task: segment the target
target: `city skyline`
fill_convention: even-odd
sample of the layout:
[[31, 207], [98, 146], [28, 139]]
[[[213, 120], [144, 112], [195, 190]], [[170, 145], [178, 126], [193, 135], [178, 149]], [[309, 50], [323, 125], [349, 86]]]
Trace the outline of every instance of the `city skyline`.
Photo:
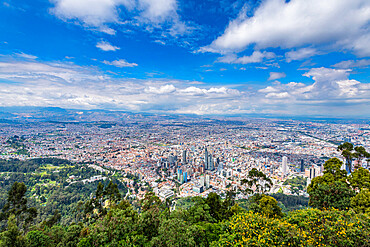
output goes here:
[[229, 0], [221, 1], [130, 0], [124, 1], [60, 0], [15, 1], [5, 0], [0, 5], [0, 107], [26, 106], [57, 107], [72, 109], [98, 109], [165, 114], [236, 115], [261, 114], [283, 116], [317, 116], [359, 118], [370, 116], [370, 95], [369, 72], [370, 61], [369, 2], [364, 0], [310, 1], [297, 0], [287, 1], [278, 0], [250, 1]]

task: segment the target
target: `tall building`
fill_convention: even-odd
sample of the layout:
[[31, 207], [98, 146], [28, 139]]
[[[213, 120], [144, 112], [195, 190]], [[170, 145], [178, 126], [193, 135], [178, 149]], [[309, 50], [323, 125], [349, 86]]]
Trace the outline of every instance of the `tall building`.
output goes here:
[[217, 169], [220, 173], [223, 169], [223, 164], [220, 162]]
[[210, 176], [208, 175], [206, 175], [205, 180], [205, 186], [207, 189], [210, 188]]
[[310, 170], [309, 178], [312, 179], [315, 177], [316, 177], [316, 169], [313, 167], [311, 167]]
[[179, 182], [183, 182], [181, 181], [183, 177], [182, 173], [182, 169], [178, 169], [177, 173], [177, 177]]
[[287, 163], [287, 158], [285, 155], [282, 159], [282, 175], [284, 176], [286, 175], [288, 170]]
[[208, 159], [208, 170], [211, 170], [211, 172], [214, 168], [214, 163], [213, 159], [212, 154], [209, 154]]
[[208, 151], [206, 147], [205, 148], [204, 160], [205, 166], [205, 170], [206, 170], [210, 169], [208, 167]]
[[204, 187], [205, 185], [205, 177], [203, 176], [201, 177], [200, 178], [200, 185]]
[[300, 171], [301, 173], [305, 172], [304, 165], [304, 161], [305, 160], [301, 159], [300, 167]]
[[187, 163], [186, 150], [183, 150], [182, 156], [182, 160], [183, 164], [186, 164]]

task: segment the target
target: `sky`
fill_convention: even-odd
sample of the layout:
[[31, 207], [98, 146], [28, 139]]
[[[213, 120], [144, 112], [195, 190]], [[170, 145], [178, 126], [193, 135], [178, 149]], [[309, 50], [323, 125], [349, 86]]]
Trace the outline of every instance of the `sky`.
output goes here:
[[0, 107], [17, 106], [48, 106], [75, 109], [100, 109], [167, 114], [232, 115], [254, 114], [288, 116], [359, 117], [370, 117], [370, 1], [366, 0], [253, 0], [46, 0], [2, 0], [0, 4]]

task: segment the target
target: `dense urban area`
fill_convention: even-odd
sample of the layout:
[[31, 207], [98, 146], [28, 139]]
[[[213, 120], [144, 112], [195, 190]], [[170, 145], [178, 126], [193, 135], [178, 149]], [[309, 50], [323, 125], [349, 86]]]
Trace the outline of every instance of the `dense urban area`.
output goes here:
[[362, 246], [369, 246], [368, 230], [362, 231], [370, 226], [368, 211], [370, 205], [368, 188], [369, 172], [370, 125], [367, 121], [321, 120], [297, 120], [235, 117], [225, 118], [218, 117], [210, 118], [188, 116], [125, 114], [121, 118], [107, 117], [79, 118], [87, 112], [76, 112], [73, 118], [62, 119], [36, 118], [23, 114], [0, 122], [0, 234], [0, 246], [141, 246], [253, 246], [256, 242], [263, 246], [311, 246]]
[[[304, 121], [257, 119], [221, 120], [196, 118], [183, 121], [163, 119], [148, 121], [143, 117], [142, 121], [132, 122], [36, 122], [0, 123], [0, 155], [4, 159], [58, 158], [84, 164], [102, 173], [82, 180], [81, 176], [72, 176], [65, 179], [70, 183], [85, 183], [106, 179], [102, 172], [109, 171], [122, 174], [122, 180], [129, 188], [127, 196], [143, 198], [147, 187], [152, 188], [155, 193], [163, 199], [170, 197], [183, 197], [200, 195], [206, 197], [211, 191], [224, 196], [229, 189], [242, 190], [241, 182], [253, 167], [266, 174], [274, 182], [269, 193], [281, 192], [288, 195], [293, 194], [307, 196], [306, 188], [312, 178], [322, 175], [323, 163], [331, 157], [343, 158], [337, 148], [340, 143], [348, 141], [354, 144], [370, 149], [370, 124], [329, 123], [322, 121]], [[292, 181], [297, 177], [303, 179], [297, 184]], [[138, 177], [140, 182], [134, 186], [134, 177]], [[363, 158], [363, 168], [368, 166], [367, 160]], [[245, 194], [239, 193], [237, 197], [244, 198]]]

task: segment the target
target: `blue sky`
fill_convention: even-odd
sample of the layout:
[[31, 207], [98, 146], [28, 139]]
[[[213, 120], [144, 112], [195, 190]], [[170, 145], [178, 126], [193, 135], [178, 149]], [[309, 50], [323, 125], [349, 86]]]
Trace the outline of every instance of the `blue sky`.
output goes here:
[[370, 113], [370, 86], [369, 82], [370, 50], [370, 2], [365, 0], [293, 0], [289, 1], [277, 0], [251, 1], [227, 0], [222, 1], [130, 0], [16, 0], [1, 1], [0, 12], [0, 106], [54, 106], [79, 109], [107, 109], [140, 112], [194, 114], [258, 114], [342, 117], [368, 117]]

